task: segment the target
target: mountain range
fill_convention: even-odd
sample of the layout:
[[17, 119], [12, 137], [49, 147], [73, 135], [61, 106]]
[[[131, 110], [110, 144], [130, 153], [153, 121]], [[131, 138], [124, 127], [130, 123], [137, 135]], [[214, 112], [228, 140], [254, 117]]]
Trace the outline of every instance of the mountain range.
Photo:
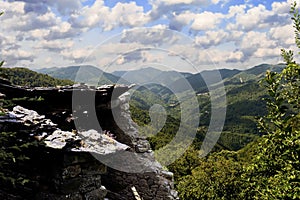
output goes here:
[[58, 67], [35, 69], [35, 71], [43, 74], [47, 74], [55, 78], [72, 80], [77, 82], [92, 83], [99, 82], [99, 84], [107, 84], [120, 83], [124, 84], [133, 83], [141, 85], [149, 83], [155, 83], [167, 86], [174, 84], [181, 79], [186, 79], [195, 90], [199, 90], [206, 85], [205, 81], [209, 84], [215, 84], [221, 78], [225, 84], [244, 82], [257, 79], [258, 77], [262, 77], [267, 70], [277, 71], [281, 71], [284, 65], [284, 64], [271, 65], [269, 64], [262, 64], [245, 70], [231, 69], [226, 69], [206, 70], [195, 74], [183, 72], [171, 71], [165, 71], [150, 67], [127, 71], [115, 71], [111, 73], [105, 72], [94, 66], [88, 65], [78, 66]]
[[[162, 71], [158, 69], [149, 67], [130, 71], [116, 71], [112, 73], [107, 73], [95, 67], [91, 66], [73, 66], [61, 68], [46, 68], [37, 71], [58, 78], [68, 79], [82, 82], [91, 83], [95, 82], [101, 76], [99, 83], [104, 84], [120, 83], [129, 84], [133, 83], [141, 86], [133, 93], [130, 103], [132, 107], [132, 113], [134, 120], [142, 124], [149, 120], [149, 116], [140, 117], [143, 115], [148, 115], [148, 111], [151, 106], [155, 104], [160, 104], [166, 109], [169, 117], [172, 121], [180, 120], [180, 103], [175, 95], [171, 90], [176, 87], [176, 92], [180, 93], [184, 95], [183, 81], [188, 82], [197, 95], [201, 118], [199, 123], [199, 127], [208, 127], [210, 120], [210, 112], [211, 108], [209, 92], [207, 85], [208, 83], [211, 89], [217, 89], [221, 86], [225, 85], [227, 104], [227, 108], [225, 124], [222, 134], [219, 140], [220, 146], [233, 150], [239, 149], [260, 135], [256, 125], [256, 116], [263, 116], [266, 112], [266, 106], [262, 98], [266, 95], [266, 91], [259, 85], [259, 81], [264, 77], [267, 70], [280, 72], [283, 68], [284, 64], [271, 65], [269, 64], [262, 64], [245, 70], [231, 69], [208, 70], [195, 74], [172, 71]], [[80, 76], [76, 77], [76, 73], [81, 70]]]

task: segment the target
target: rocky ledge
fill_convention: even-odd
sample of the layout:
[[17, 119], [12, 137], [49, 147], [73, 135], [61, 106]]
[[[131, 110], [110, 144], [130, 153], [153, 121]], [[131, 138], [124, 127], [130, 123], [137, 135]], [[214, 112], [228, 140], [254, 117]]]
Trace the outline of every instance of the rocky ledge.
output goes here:
[[[160, 200], [168, 199], [172, 200], [177, 198], [177, 194], [174, 190], [173, 179], [173, 174], [163, 170], [161, 165], [155, 161], [154, 156], [146, 139], [138, 136], [138, 132], [135, 123], [131, 120], [130, 115], [128, 101], [126, 94], [117, 98], [114, 103], [114, 107], [117, 107], [117, 119], [112, 118], [112, 115], [98, 116], [98, 119], [102, 117], [106, 131], [86, 130], [79, 131], [75, 130], [65, 131], [60, 130], [57, 125], [43, 115], [39, 115], [36, 111], [26, 109], [20, 106], [14, 107], [12, 111], [7, 111], [5, 116], [0, 116], [0, 132], [17, 132], [18, 138], [23, 141], [37, 141], [39, 144], [29, 164], [21, 169], [20, 173], [28, 173], [31, 178], [32, 185], [16, 190], [1, 185], [0, 194], [0, 199], [72, 199], [76, 200], [87, 199], [137, 199], [136, 192], [143, 200], [154, 199]], [[120, 162], [115, 168], [116, 160]], [[117, 126], [115, 120], [119, 122]]]

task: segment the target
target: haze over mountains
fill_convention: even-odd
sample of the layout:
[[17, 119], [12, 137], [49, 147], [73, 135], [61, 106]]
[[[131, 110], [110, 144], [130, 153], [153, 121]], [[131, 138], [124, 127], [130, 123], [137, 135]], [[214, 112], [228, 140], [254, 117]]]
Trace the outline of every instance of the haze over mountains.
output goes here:
[[232, 84], [241, 83], [261, 78], [267, 70], [281, 71], [284, 65], [282, 64], [273, 65], [267, 64], [262, 64], [246, 70], [231, 69], [209, 70], [202, 71], [196, 74], [173, 71], [163, 71], [156, 68], [149, 67], [128, 71], [117, 71], [110, 73], [105, 72], [98, 68], [90, 65], [78, 66], [71, 66], [58, 68], [58, 67], [38, 69], [37, 72], [50, 75], [55, 78], [72, 80], [78, 82], [83, 82], [89, 84], [111, 84], [115, 83], [122, 84], [130, 84], [132, 83], [140, 85], [154, 83], [163, 85], [168, 87], [172, 85], [181, 84], [182, 78], [186, 80], [196, 92], [205, 92], [207, 85], [215, 84], [222, 79], [225, 85]]

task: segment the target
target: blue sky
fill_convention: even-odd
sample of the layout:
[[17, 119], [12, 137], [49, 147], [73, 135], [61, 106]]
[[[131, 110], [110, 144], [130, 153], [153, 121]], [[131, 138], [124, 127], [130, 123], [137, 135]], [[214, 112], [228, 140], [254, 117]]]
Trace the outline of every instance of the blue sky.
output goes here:
[[295, 49], [293, 30], [289, 14], [289, 10], [292, 0], [267, 0], [263, 1], [251, 0], [246, 1], [236, 0], [141, 0], [134, 1], [126, 0], [119, 1], [115, 0], [24, 0], [12, 1], [1, 0], [0, 9], [6, 13], [1, 17], [0, 44], [0, 58], [6, 60], [5, 67], [20, 67], [39, 68], [91, 64], [108, 71], [132, 69], [138, 66], [163, 66], [167, 69], [174, 69], [182, 71], [200, 71], [204, 69], [221, 68], [235, 68], [244, 69], [263, 63], [269, 63], [273, 64], [281, 62], [280, 48]]

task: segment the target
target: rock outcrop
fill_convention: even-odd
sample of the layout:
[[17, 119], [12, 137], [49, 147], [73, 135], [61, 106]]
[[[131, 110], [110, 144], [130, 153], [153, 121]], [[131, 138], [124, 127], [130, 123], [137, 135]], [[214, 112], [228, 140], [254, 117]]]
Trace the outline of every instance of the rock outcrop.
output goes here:
[[[163, 170], [162, 166], [155, 160], [149, 144], [146, 138], [139, 136], [136, 124], [131, 120], [127, 94], [120, 95], [126, 90], [122, 90], [115, 99], [106, 100], [101, 102], [96, 105], [96, 113], [102, 130], [92, 129], [84, 129], [76, 130], [75, 125], [69, 130], [60, 130], [58, 125], [54, 123], [43, 115], [39, 115], [36, 111], [28, 110], [20, 106], [16, 107], [5, 115], [0, 117], [0, 131], [11, 132], [17, 132], [22, 138], [30, 141], [34, 140], [39, 141], [40, 145], [31, 163], [37, 171], [32, 171], [30, 175], [35, 185], [17, 194], [2, 186], [0, 190], [0, 197], [9, 197], [12, 199], [81, 199], [134, 199], [133, 186], [143, 200], [154, 199], [177, 199], [177, 194], [174, 190], [173, 179], [173, 174]], [[47, 112], [43, 113], [43, 109], [38, 110], [39, 113], [49, 116], [49, 106]], [[83, 120], [89, 121], [88, 115], [80, 115], [84, 118]], [[77, 112], [85, 113], [85, 110], [78, 110]], [[62, 112], [70, 112], [70, 110], [65, 110]], [[47, 94], [45, 89], [42, 94]]]

